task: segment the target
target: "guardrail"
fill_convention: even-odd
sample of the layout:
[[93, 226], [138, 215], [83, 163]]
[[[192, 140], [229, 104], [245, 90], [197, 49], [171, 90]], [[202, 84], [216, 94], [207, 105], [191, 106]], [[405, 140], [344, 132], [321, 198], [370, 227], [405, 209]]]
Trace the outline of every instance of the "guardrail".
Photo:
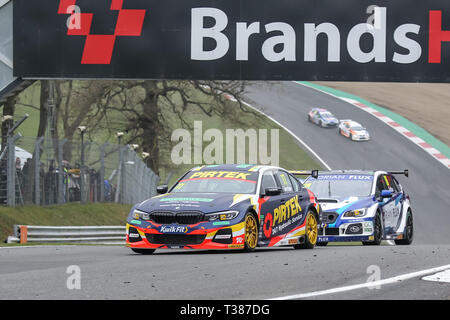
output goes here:
[[126, 226], [38, 226], [14, 225], [14, 236], [9, 236], [7, 242], [10, 243], [19, 243], [23, 244], [28, 243], [86, 243], [109, 244], [125, 244], [126, 234]]

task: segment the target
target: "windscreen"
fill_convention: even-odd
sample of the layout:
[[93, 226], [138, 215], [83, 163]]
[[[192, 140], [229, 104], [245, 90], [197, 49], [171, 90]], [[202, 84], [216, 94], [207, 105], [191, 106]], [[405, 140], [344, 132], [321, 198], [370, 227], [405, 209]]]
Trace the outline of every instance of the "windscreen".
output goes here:
[[366, 196], [370, 196], [373, 182], [373, 175], [360, 175], [356, 174], [352, 175], [342, 174], [336, 175], [321, 175], [316, 179], [311, 177], [303, 184], [310, 190], [320, 199], [331, 198], [367, 197]]
[[221, 171], [198, 171], [196, 172], [190, 172], [177, 183], [171, 191], [171, 193], [223, 193], [246, 194], [255, 194], [259, 174], [256, 172]]

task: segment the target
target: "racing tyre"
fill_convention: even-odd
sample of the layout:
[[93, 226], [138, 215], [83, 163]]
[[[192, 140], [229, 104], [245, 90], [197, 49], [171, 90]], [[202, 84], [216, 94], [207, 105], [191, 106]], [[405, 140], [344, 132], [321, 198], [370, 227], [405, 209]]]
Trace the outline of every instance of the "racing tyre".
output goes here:
[[257, 245], [258, 239], [258, 226], [257, 221], [254, 215], [250, 212], [248, 212], [245, 217], [245, 238], [244, 251], [249, 252], [254, 251]]
[[307, 214], [306, 218], [305, 235], [305, 242], [301, 244], [294, 245], [295, 250], [296, 249], [312, 249], [316, 246], [318, 237], [318, 221], [316, 216], [314, 212], [310, 210]]
[[155, 249], [145, 249], [131, 248], [132, 251], [139, 254], [146, 255], [150, 255], [154, 253], [155, 251]]
[[379, 246], [381, 243], [383, 235], [383, 231], [382, 226], [381, 217], [379, 213], [377, 213], [374, 220], [374, 240], [369, 242], [362, 242], [364, 246], [365, 245]]
[[404, 238], [399, 240], [395, 240], [395, 244], [398, 245], [408, 245], [412, 244], [413, 240], [414, 229], [413, 226], [413, 217], [411, 211], [408, 211], [407, 216], [407, 220], [405, 229]]

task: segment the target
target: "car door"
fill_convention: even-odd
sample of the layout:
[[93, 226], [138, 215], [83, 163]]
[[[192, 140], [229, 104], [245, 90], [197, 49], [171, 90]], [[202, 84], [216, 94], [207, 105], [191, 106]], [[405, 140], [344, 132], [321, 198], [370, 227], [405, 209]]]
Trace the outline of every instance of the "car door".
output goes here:
[[379, 202], [379, 208], [381, 209], [382, 215], [383, 224], [385, 232], [388, 233], [392, 232], [392, 228], [393, 228], [396, 221], [394, 217], [394, 209], [395, 205], [392, 198], [381, 198], [381, 192], [384, 190], [390, 190], [387, 184], [387, 180], [386, 175], [382, 174], [377, 178], [375, 195]]
[[268, 170], [262, 174], [260, 190], [259, 207], [260, 230], [259, 235], [259, 246], [267, 246], [270, 242], [271, 239], [274, 234], [274, 212], [278, 212], [278, 209], [285, 199], [285, 195], [282, 192], [278, 195], [270, 195], [272, 196], [265, 195], [265, 190], [268, 188], [275, 188], [282, 189], [275, 177], [275, 170]]
[[289, 173], [283, 170], [276, 170], [275, 176], [282, 189], [283, 198], [280, 203], [278, 211], [274, 213], [274, 227], [278, 228], [277, 236], [282, 236], [301, 226], [304, 222], [305, 214], [308, 208], [309, 202], [309, 197], [307, 191], [299, 184], [298, 179], [294, 181]]
[[403, 194], [401, 188], [393, 175], [387, 174], [389, 175], [385, 175], [385, 180], [387, 187], [392, 193], [391, 205], [392, 209], [392, 223], [391, 227], [396, 231], [401, 219], [402, 206], [403, 202]]

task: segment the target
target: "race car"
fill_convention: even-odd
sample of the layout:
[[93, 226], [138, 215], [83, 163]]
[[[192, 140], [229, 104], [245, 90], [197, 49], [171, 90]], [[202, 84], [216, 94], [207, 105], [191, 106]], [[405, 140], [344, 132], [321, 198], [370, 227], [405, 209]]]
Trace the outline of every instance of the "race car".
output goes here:
[[317, 178], [309, 177], [305, 182], [305, 187], [309, 188], [317, 197], [322, 209], [321, 218], [321, 225], [319, 232], [318, 246], [325, 246], [329, 242], [361, 241], [365, 245], [380, 245], [382, 240], [392, 240], [399, 245], [410, 245], [413, 240], [413, 214], [409, 196], [395, 177], [398, 173], [408, 177], [409, 173], [406, 169], [404, 172], [367, 171], [341, 171], [319, 172]]
[[313, 108], [308, 114], [308, 119], [309, 121], [321, 126], [322, 127], [334, 127], [338, 126], [339, 122], [339, 121], [332, 113], [325, 109], [321, 108]]
[[134, 206], [128, 215], [126, 228], [127, 230], [126, 243], [134, 252], [142, 254], [152, 254], [157, 249], [169, 248], [202, 249], [233, 249], [251, 251], [258, 247], [292, 246], [297, 249], [313, 249], [317, 241], [319, 221], [320, 207], [313, 193], [305, 188], [295, 177], [285, 170], [277, 167], [248, 165], [210, 165], [194, 168], [181, 177], [169, 190], [167, 186], [158, 187], [159, 195]]
[[352, 120], [341, 120], [339, 126], [339, 133], [345, 137], [346, 137], [354, 141], [366, 141], [370, 140], [370, 135], [366, 128], [365, 128], [360, 124], [359, 123]]

